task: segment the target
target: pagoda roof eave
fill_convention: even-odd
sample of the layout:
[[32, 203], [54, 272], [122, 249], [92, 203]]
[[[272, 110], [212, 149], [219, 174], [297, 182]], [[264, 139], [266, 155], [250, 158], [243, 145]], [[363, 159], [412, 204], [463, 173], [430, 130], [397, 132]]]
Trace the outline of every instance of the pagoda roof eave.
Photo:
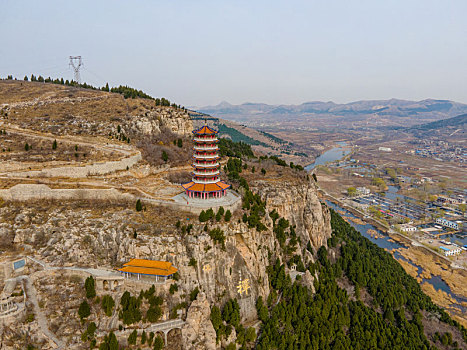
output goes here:
[[195, 130], [193, 130], [193, 134], [198, 135], [214, 135], [218, 133], [218, 132], [210, 128], [209, 126], [205, 125], [200, 128]]
[[215, 183], [207, 184], [194, 183], [193, 181], [181, 185], [183, 188], [188, 191], [197, 192], [216, 192], [223, 191], [231, 187], [231, 185], [227, 184], [222, 181], [219, 181]]

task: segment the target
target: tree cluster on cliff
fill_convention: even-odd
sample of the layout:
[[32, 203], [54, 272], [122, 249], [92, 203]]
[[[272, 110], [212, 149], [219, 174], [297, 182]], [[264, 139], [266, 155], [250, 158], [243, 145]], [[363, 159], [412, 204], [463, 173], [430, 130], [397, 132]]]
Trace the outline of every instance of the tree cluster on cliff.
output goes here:
[[[458, 328], [466, 341], [467, 335], [466, 330], [431, 301], [422, 291], [416, 280], [409, 276], [391, 255], [362, 236], [337, 214], [331, 210], [332, 237], [327, 242], [332, 249], [339, 249], [340, 253], [333, 264], [329, 258], [326, 248], [322, 247], [317, 251], [318, 260], [307, 267], [311, 273], [319, 275], [314, 284], [316, 293], [312, 294], [310, 290], [296, 281], [292, 283], [290, 276], [286, 273], [285, 266], [277, 258], [268, 268], [268, 274], [271, 286], [271, 291], [266, 304], [259, 298], [257, 302], [258, 317], [263, 322], [261, 335], [258, 341], [258, 349], [435, 349], [424, 333], [422, 310], [429, 313], [443, 322]], [[337, 280], [350, 279], [355, 291], [351, 297], [345, 289], [339, 287]], [[363, 289], [371, 296], [369, 305], [360, 300], [359, 291]], [[449, 334], [442, 339], [445, 343], [449, 343]], [[439, 339], [430, 339], [434, 342]]]
[[221, 138], [218, 143], [219, 151], [219, 155], [224, 156], [242, 158], [242, 157], [253, 158], [254, 156], [251, 146], [243, 142], [234, 142], [231, 140], [225, 138]]
[[[253, 327], [246, 328], [241, 324], [240, 307], [236, 299], [229, 299], [225, 304], [222, 311], [216, 306], [212, 306], [210, 316], [211, 322], [216, 332], [216, 341], [218, 342], [229, 337], [234, 328], [236, 332], [236, 343], [241, 345], [243, 350], [248, 345], [252, 346], [252, 342], [256, 339], [256, 333]], [[235, 349], [236, 347], [230, 345], [231, 348]]]

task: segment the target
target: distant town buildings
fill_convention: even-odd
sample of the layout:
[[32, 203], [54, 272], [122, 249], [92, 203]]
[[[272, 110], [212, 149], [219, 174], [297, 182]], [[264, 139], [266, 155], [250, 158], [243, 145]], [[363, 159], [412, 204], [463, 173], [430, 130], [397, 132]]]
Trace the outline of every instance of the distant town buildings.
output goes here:
[[412, 142], [416, 148], [406, 151], [406, 153], [416, 155], [422, 157], [432, 158], [436, 160], [443, 161], [453, 161], [461, 163], [467, 163], [467, 149], [464, 147], [460, 147], [452, 143], [442, 140], [424, 139]]
[[457, 247], [448, 247], [440, 246], [440, 248], [445, 256], [450, 256], [459, 255], [461, 252], [461, 248]]
[[431, 177], [425, 177], [425, 176], [421, 178], [420, 182], [423, 183], [432, 183], [433, 181]]
[[448, 220], [447, 220], [443, 218], [437, 218], [435, 221], [436, 223], [441, 225], [447, 227], [457, 230], [459, 229], [459, 224], [455, 222]]
[[403, 232], [414, 232], [418, 229], [417, 228], [409, 224], [401, 224], [400, 226], [400, 230]]
[[411, 183], [412, 181], [412, 177], [409, 176], [399, 175], [398, 174], [397, 178], [399, 182], [406, 183]]
[[365, 187], [357, 187], [356, 190], [358, 195], [369, 195], [370, 193], [370, 189], [369, 189]]
[[454, 196], [438, 195], [437, 200], [437, 202], [442, 203], [451, 204], [456, 205], [465, 203], [465, 199], [463, 196], [457, 195], [459, 196]]

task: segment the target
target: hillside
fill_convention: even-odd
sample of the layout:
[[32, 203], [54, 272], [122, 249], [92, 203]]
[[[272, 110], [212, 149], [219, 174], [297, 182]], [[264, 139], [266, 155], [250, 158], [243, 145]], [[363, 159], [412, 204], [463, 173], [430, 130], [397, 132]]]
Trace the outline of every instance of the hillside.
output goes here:
[[467, 114], [463, 114], [457, 116], [437, 121], [425, 124], [418, 125], [411, 128], [411, 129], [416, 130], [423, 130], [425, 131], [438, 129], [445, 128], [461, 128], [465, 129], [467, 124]]
[[254, 150], [263, 154], [279, 156], [288, 162], [292, 162], [296, 164], [308, 164], [314, 160], [314, 158], [323, 148], [322, 144], [316, 143], [305, 146], [296, 144], [290, 141], [285, 140], [277, 136], [267, 132], [248, 127], [244, 125], [240, 125], [234, 122], [223, 119], [219, 119], [219, 129], [220, 137], [224, 137], [230, 139], [235, 142], [243, 142], [251, 145]]
[[[183, 191], [180, 185], [191, 178], [192, 146], [191, 135], [196, 123], [185, 110], [174, 106], [157, 106], [152, 99], [126, 98], [119, 94], [37, 82], [0, 81], [0, 155], [0, 290], [16, 308], [0, 324], [1, 348], [161, 349], [166, 338], [166, 349], [324, 349], [404, 349], [466, 349], [467, 331], [426, 296], [415, 279], [406, 274], [390, 254], [369, 242], [319, 200], [316, 182], [308, 173], [277, 158], [254, 153], [248, 145], [221, 141], [221, 178], [233, 186], [224, 199], [212, 198], [207, 206], [203, 200], [180, 196]], [[288, 146], [273, 136], [225, 122], [223, 132], [233, 137], [256, 138], [267, 145]], [[147, 267], [129, 267], [139, 269], [138, 277], [116, 272], [132, 259], [158, 260], [157, 279], [147, 280]]]

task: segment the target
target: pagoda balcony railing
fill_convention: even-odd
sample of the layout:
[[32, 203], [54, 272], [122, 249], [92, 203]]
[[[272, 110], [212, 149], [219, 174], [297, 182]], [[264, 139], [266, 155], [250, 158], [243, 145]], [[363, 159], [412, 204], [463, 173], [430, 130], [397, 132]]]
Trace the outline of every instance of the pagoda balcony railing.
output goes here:
[[194, 146], [194, 150], [203, 151], [210, 151], [217, 150], [218, 148], [218, 146], [216, 145], [212, 146], [210, 146], [206, 147], [206, 146], [204, 147]]
[[193, 182], [201, 184], [212, 184], [216, 183], [220, 181], [219, 178], [211, 179], [207, 180], [203, 180], [197, 179], [193, 177], [192, 180]]
[[218, 142], [218, 139], [216, 137], [212, 138], [207, 138], [209, 137], [205, 138], [195, 137], [193, 140], [196, 142]]
[[192, 156], [199, 159], [215, 159], [220, 157], [216, 154], [209, 155], [205, 154], [201, 155], [195, 154]]
[[218, 170], [216, 170], [212, 172], [206, 172], [194, 170], [193, 173], [194, 175], [199, 176], [204, 176], [209, 175], [209, 176], [213, 175], [217, 175], [221, 172]]
[[218, 167], [220, 164], [218, 162], [212, 163], [199, 163], [196, 162], [192, 163], [192, 166], [198, 168], [207, 168]]

